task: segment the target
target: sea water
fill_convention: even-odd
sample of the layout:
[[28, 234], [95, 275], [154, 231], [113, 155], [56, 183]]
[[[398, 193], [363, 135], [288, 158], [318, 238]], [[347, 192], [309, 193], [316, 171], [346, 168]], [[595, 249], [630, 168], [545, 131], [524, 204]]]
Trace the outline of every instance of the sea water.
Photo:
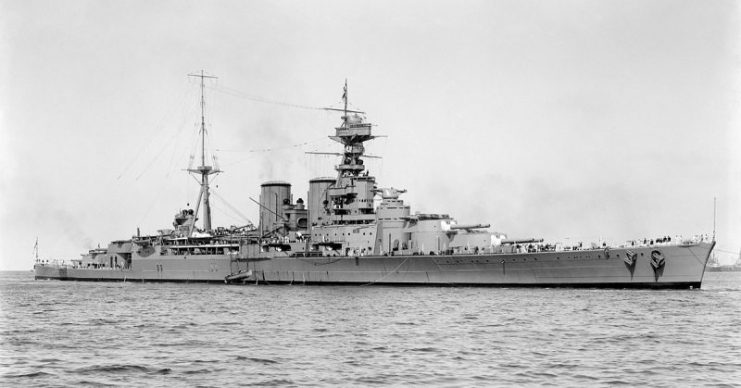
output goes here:
[[2, 272], [0, 276], [0, 386], [463, 386], [718, 386], [741, 386], [741, 273], [706, 273], [702, 290], [661, 290], [500, 288], [259, 286], [167, 283], [35, 281], [31, 272]]

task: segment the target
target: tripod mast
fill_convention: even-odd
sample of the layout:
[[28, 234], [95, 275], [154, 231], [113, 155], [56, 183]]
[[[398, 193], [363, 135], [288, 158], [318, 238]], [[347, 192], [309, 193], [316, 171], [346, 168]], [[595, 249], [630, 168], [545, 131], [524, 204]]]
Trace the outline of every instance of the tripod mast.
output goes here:
[[[189, 169], [186, 171], [201, 174], [201, 189], [196, 207], [196, 216], [198, 213], [198, 208], [200, 204], [200, 198], [203, 198], [203, 222], [204, 230], [209, 233], [212, 231], [211, 222], [211, 215], [209, 199], [209, 175], [220, 173], [221, 171], [211, 166], [206, 165], [205, 148], [205, 137], [206, 133], [205, 120], [205, 102], [204, 91], [205, 85], [204, 80], [207, 78], [218, 79], [214, 76], [205, 75], [202, 69], [199, 74], [188, 74], [188, 76], [200, 78], [201, 96], [201, 126], [200, 130], [201, 138], [201, 165], [194, 169]], [[189, 232], [192, 233], [193, 226]]]

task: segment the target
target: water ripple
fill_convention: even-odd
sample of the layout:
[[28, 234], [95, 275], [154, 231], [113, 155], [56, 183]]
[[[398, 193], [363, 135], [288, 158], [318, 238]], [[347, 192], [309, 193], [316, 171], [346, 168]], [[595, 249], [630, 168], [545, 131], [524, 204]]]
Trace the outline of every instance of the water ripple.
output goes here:
[[708, 273], [702, 290], [682, 291], [559, 289], [526, 289], [264, 286], [228, 287], [204, 284], [115, 283], [34, 281], [25, 273], [0, 273], [0, 386], [228, 386], [236, 384], [259, 386], [513, 386], [640, 386], [648, 381], [657, 386], [732, 386], [741, 382], [741, 316], [741, 273]]

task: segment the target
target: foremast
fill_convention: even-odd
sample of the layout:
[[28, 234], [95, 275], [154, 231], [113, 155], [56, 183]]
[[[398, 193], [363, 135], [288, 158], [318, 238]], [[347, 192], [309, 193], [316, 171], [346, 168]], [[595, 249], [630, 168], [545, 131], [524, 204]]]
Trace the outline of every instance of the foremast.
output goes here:
[[342, 97], [344, 105], [341, 127], [335, 128], [336, 133], [329, 138], [340, 143], [344, 146], [340, 163], [335, 168], [338, 173], [337, 179], [334, 185], [327, 190], [330, 198], [330, 223], [335, 224], [362, 224], [374, 222], [375, 218], [373, 198], [375, 194], [375, 178], [366, 173], [363, 158], [365, 151], [363, 143], [376, 138], [372, 134], [372, 124], [364, 122], [363, 112], [348, 110], [348, 88], [346, 79]]
[[[219, 169], [206, 164], [205, 145], [206, 128], [205, 125], [205, 100], [204, 93], [205, 85], [204, 81], [206, 78], [215, 79], [218, 77], [206, 75], [202, 69], [199, 74], [188, 74], [188, 76], [200, 78], [201, 98], [201, 126], [200, 130], [201, 140], [201, 165], [194, 168], [187, 169], [188, 172], [201, 174], [201, 188], [196, 206], [195, 214], [197, 215], [202, 199], [203, 207], [203, 223], [204, 231], [208, 233], [212, 232], [211, 219], [211, 212], [209, 200], [210, 195], [209, 190], [209, 176], [220, 173]], [[194, 223], [190, 226], [189, 235], [193, 233]]]

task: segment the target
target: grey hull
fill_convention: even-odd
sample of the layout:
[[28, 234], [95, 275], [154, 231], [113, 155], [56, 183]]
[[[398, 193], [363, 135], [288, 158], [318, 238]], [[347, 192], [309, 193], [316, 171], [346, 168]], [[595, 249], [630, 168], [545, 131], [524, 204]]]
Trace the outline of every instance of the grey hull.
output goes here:
[[[226, 277], [241, 272], [239, 284], [369, 285], [438, 286], [493, 286], [649, 288], [701, 288], [704, 271], [714, 243], [700, 243], [688, 246], [672, 245], [602, 250], [590, 250], [512, 254], [381, 256], [349, 257], [287, 257], [264, 259], [237, 259], [224, 255], [197, 257], [163, 256], [134, 260], [131, 269], [87, 269], [37, 265], [35, 269], [37, 279], [108, 281], [146, 281], [225, 282]], [[666, 260], [658, 269], [651, 265], [651, 254], [658, 250]], [[635, 254], [634, 264], [629, 265], [625, 258], [631, 252]]]

